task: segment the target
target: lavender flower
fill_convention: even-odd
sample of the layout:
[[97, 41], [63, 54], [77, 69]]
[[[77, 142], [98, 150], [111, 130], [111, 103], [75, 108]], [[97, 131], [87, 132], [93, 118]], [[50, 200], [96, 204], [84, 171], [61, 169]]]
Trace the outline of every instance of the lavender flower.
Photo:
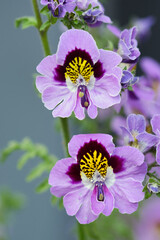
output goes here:
[[151, 31], [151, 27], [153, 26], [155, 22], [155, 18], [152, 16], [147, 16], [149, 17], [141, 18], [135, 18], [132, 22], [133, 26], [136, 26], [137, 28], [137, 39], [141, 41], [142, 41], [146, 40], [149, 36]]
[[158, 139], [158, 142], [156, 148], [156, 160], [159, 165], [160, 163], [160, 114], [157, 114], [156, 116], [155, 114], [151, 120], [152, 129], [153, 131], [156, 135]]
[[134, 239], [137, 240], [159, 240], [160, 232], [160, 216], [159, 212], [160, 206], [160, 200], [157, 198], [149, 198], [145, 203], [143, 207], [140, 210], [140, 217], [137, 223], [137, 218], [136, 220], [136, 224], [134, 233], [135, 237]]
[[56, 17], [63, 18], [65, 16], [66, 12], [70, 12], [69, 13], [73, 12], [76, 6], [75, 0], [41, 0], [41, 4], [45, 6], [48, 5], [48, 9], [51, 11], [53, 16]]
[[106, 23], [110, 23], [112, 22], [111, 19], [107, 16], [105, 16], [103, 11], [99, 9], [90, 9], [88, 10], [83, 13], [83, 17], [85, 21], [86, 21], [88, 25], [92, 27], [99, 26], [99, 24], [103, 23], [102, 22]]
[[115, 148], [110, 135], [104, 134], [90, 134], [86, 135], [81, 135], [73, 136], [68, 146], [71, 157], [58, 161], [51, 171], [49, 178], [49, 183], [51, 186], [51, 193], [58, 197], [64, 196], [63, 201], [67, 214], [72, 216], [75, 215], [78, 221], [82, 224], [89, 223], [93, 221], [102, 213], [107, 216], [110, 215], [114, 208], [118, 208], [121, 213], [126, 213], [130, 214], [137, 210], [138, 204], [144, 197], [142, 182], [146, 173], [146, 165], [144, 162], [144, 156], [138, 149], [128, 146]]
[[94, 40], [90, 34], [82, 30], [69, 30], [62, 34], [58, 47], [57, 53], [51, 56], [44, 58], [38, 66], [36, 70], [44, 76], [37, 76], [36, 83], [37, 88], [42, 95], [42, 100], [46, 108], [53, 111], [53, 117], [69, 117], [73, 110], [77, 119], [84, 119], [85, 115], [85, 109], [91, 118], [95, 118], [97, 115], [97, 107], [104, 109], [120, 102], [120, 97], [121, 85], [120, 83], [122, 72], [118, 65], [121, 61], [121, 57], [117, 53], [110, 51], [98, 49]]
[[123, 74], [121, 80], [121, 84], [123, 88], [129, 88], [127, 87], [134, 85], [137, 81], [138, 83], [139, 78], [138, 77], [134, 77], [132, 73], [131, 72], [127, 70], [123, 70]]
[[133, 146], [137, 148], [141, 151], [144, 152], [146, 151], [157, 144], [158, 140], [158, 137], [152, 134], [147, 133], [146, 130], [146, 124], [145, 119], [142, 115], [130, 114], [127, 118], [127, 128], [125, 127], [121, 127], [122, 131], [122, 136], [123, 134], [125, 144]]
[[118, 51], [119, 53], [122, 57], [124, 61], [135, 61], [140, 56], [140, 52], [138, 48], [137, 47], [138, 44], [136, 38], [135, 40], [136, 34], [136, 27], [134, 27], [130, 29], [126, 29], [121, 32], [120, 38], [118, 46]]

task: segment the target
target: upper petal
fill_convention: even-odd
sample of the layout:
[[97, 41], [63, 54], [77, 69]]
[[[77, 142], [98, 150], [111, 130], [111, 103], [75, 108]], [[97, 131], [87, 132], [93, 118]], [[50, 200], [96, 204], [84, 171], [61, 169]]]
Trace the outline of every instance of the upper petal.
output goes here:
[[61, 35], [60, 39], [56, 56], [57, 58], [57, 62], [59, 65], [63, 65], [67, 55], [68, 55], [68, 53], [77, 48], [78, 49], [85, 50], [90, 56], [94, 64], [95, 63], [99, 60], [99, 58], [100, 54], [98, 49], [96, 43], [91, 35], [87, 32], [83, 30], [73, 29], [72, 29], [65, 32]]
[[90, 142], [90, 140], [97, 140], [97, 142], [101, 143], [106, 149], [109, 154], [113, 153], [114, 145], [112, 141], [113, 139], [111, 135], [105, 134], [80, 134], [78, 135], [73, 136], [68, 145], [69, 153], [72, 157], [76, 158], [79, 150], [84, 144]]
[[139, 114], [138, 115], [134, 114], [130, 114], [127, 118], [127, 123], [129, 130], [132, 134], [135, 132], [138, 134], [144, 132], [146, 129], [146, 122], [144, 116]]

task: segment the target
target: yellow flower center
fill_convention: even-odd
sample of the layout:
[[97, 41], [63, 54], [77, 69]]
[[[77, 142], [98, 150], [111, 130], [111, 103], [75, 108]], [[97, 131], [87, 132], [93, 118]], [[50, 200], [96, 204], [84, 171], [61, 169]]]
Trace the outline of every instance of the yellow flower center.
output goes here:
[[96, 170], [100, 173], [102, 177], [105, 177], [107, 172], [108, 162], [107, 158], [104, 156], [103, 158], [101, 152], [97, 152], [97, 150], [94, 150], [93, 153], [90, 149], [90, 152], [87, 152], [80, 161], [80, 169], [87, 177], [87, 178], [91, 179], [93, 175]]
[[69, 63], [67, 67], [66, 68], [65, 77], [67, 80], [68, 76], [72, 82], [76, 84], [76, 82], [79, 76], [82, 76], [86, 82], [89, 82], [90, 79], [93, 74], [94, 74], [93, 69], [93, 68], [89, 62], [86, 61], [88, 60], [83, 59], [80, 57], [76, 57], [70, 62]]

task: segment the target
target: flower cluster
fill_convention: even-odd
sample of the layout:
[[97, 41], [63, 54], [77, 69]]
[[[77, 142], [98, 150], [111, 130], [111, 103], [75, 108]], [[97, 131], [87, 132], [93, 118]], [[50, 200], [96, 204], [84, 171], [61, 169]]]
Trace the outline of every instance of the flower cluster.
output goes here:
[[[41, 95], [44, 106], [52, 112], [53, 117], [68, 118], [74, 112], [76, 118], [83, 121], [86, 111], [90, 119], [95, 119], [98, 114], [98, 109], [107, 109], [109, 128], [119, 136], [119, 147], [115, 147], [112, 141], [112, 136], [107, 134], [83, 134], [73, 136], [68, 145], [70, 157], [58, 161], [52, 169], [49, 178], [49, 183], [51, 187], [51, 193], [57, 197], [64, 197], [63, 201], [67, 214], [71, 216], [75, 215], [78, 220], [82, 225], [96, 220], [101, 213], [107, 216], [111, 214], [114, 208], [118, 209], [120, 213], [126, 213], [130, 214], [137, 210], [138, 204], [146, 196], [160, 193], [160, 173], [157, 169], [160, 163], [160, 64], [148, 57], [142, 58], [140, 64], [145, 76], [136, 77], [136, 69], [140, 55], [137, 39], [142, 39], [148, 35], [154, 22], [152, 17], [135, 21], [135, 25], [121, 30], [114, 25], [110, 25], [112, 22], [110, 18], [104, 14], [104, 9], [101, 3], [97, 0], [41, 0], [41, 4], [47, 7], [47, 11], [51, 11], [51, 19], [59, 18], [69, 29], [61, 35], [58, 45], [57, 52], [44, 58], [37, 67], [38, 75], [36, 79], [36, 86]], [[114, 33], [116, 45], [109, 48], [99, 49], [95, 41], [90, 33], [81, 29], [86, 29], [86, 24], [90, 27], [100, 26], [102, 22], [109, 24], [105, 30]], [[114, 110], [123, 114], [117, 117], [113, 114]], [[84, 24], [78, 26], [79, 21]], [[108, 39], [105, 39], [106, 47]]]

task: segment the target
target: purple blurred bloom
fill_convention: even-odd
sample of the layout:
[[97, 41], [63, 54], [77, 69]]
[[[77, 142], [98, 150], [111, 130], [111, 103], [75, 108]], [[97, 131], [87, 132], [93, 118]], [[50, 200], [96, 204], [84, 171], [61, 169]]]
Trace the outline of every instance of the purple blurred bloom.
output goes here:
[[135, 234], [134, 232], [135, 238], [133, 239], [138, 240], [159, 240], [160, 238], [160, 212], [159, 214], [160, 206], [160, 202], [159, 198], [148, 198], [150, 199], [146, 200], [145, 204], [140, 210], [140, 218], [138, 223], [136, 219]]
[[142, 41], [146, 40], [149, 36], [151, 31], [151, 27], [153, 26], [155, 22], [155, 18], [152, 16], [147, 16], [149, 17], [141, 18], [135, 18], [132, 22], [133, 26], [136, 26], [137, 28], [137, 39], [141, 41]]
[[129, 88], [127, 87], [134, 85], [137, 81], [138, 83], [139, 78], [138, 77], [134, 77], [132, 73], [130, 71], [124, 70], [123, 69], [123, 74], [121, 80], [121, 84], [123, 88]]
[[147, 133], [146, 130], [146, 123], [145, 119], [142, 115], [130, 114], [127, 118], [127, 128], [125, 127], [121, 127], [122, 131], [122, 136], [123, 134], [125, 144], [133, 146], [137, 148], [141, 151], [144, 152], [146, 151], [157, 144], [158, 140], [158, 137], [152, 134]]
[[76, 4], [79, 9], [83, 10], [87, 10], [87, 9], [91, 3], [92, 7], [93, 8], [98, 7], [100, 10], [104, 12], [104, 9], [102, 4], [97, 0], [76, 0]]
[[118, 46], [118, 51], [121, 56], [122, 56], [123, 60], [128, 61], [134, 61], [140, 56], [140, 52], [138, 48], [137, 47], [137, 43], [138, 45], [136, 38], [135, 40], [136, 34], [136, 27], [134, 27], [130, 29], [125, 29], [125, 30], [121, 32], [120, 38]]
[[83, 13], [83, 17], [85, 21], [86, 21], [88, 25], [92, 27], [97, 26], [103, 22], [106, 23], [110, 23], [112, 22], [110, 18], [107, 16], [105, 16], [103, 11], [99, 9], [90, 9], [88, 10]]
[[121, 70], [118, 66], [121, 61], [121, 57], [117, 53], [110, 51], [98, 49], [94, 40], [88, 32], [81, 30], [77, 30], [69, 30], [62, 34], [58, 47], [57, 53], [43, 59], [37, 67], [37, 71], [43, 76], [38, 76], [36, 80], [36, 86], [40, 93], [42, 93], [42, 100], [46, 108], [53, 111], [53, 117], [69, 117], [72, 113], [74, 111], [76, 117], [81, 120], [85, 118], [85, 109], [91, 118], [96, 118], [97, 114], [97, 107], [105, 109], [115, 104], [120, 102], [120, 96], [121, 86], [120, 82], [122, 74]]
[[118, 208], [121, 213], [126, 213], [130, 214], [137, 210], [139, 200], [140, 202], [144, 197], [142, 182], [144, 179], [147, 169], [146, 163], [144, 163], [144, 156], [138, 149], [128, 146], [115, 148], [112, 140], [112, 136], [105, 134], [90, 134], [86, 135], [74, 135], [68, 145], [71, 157], [58, 161], [51, 171], [49, 178], [49, 183], [51, 186], [51, 193], [58, 197], [64, 196], [63, 201], [67, 214], [72, 216], [75, 215], [78, 221], [82, 224], [90, 223], [96, 219], [102, 213], [107, 216], [110, 215], [114, 208]]
[[140, 52], [137, 46], [138, 44], [137, 40], [136, 39], [137, 30], [135, 26], [129, 29], [125, 29], [121, 32], [116, 26], [108, 25], [107, 27], [113, 34], [119, 38], [118, 49], [118, 53], [122, 56], [123, 60], [123, 62], [130, 62], [137, 61], [138, 57], [140, 56]]
[[53, 16], [56, 17], [63, 18], [65, 16], [66, 12], [70, 12], [69, 13], [73, 12], [76, 6], [75, 0], [41, 0], [41, 4], [45, 6], [48, 5], [48, 9], [51, 11]]
[[156, 160], [159, 165], [160, 163], [160, 114], [157, 114], [156, 116], [155, 114], [151, 120], [152, 129], [153, 131], [156, 135], [159, 140], [157, 145], [156, 148]]

